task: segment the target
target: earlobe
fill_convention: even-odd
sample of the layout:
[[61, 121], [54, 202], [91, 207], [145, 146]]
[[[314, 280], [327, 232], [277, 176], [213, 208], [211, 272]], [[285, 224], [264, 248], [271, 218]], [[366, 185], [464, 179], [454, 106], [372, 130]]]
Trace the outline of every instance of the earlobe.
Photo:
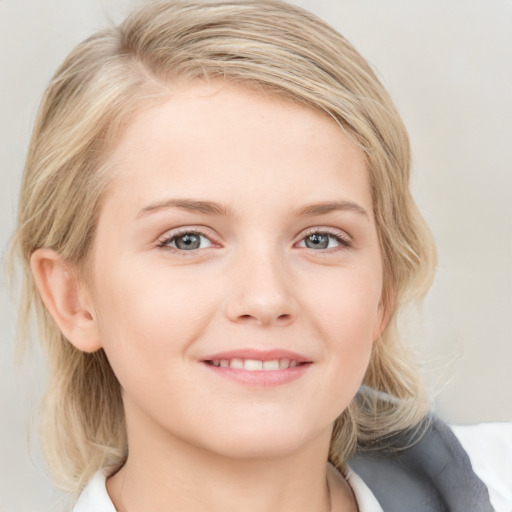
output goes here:
[[76, 273], [71, 264], [55, 251], [50, 249], [37, 249], [31, 256], [30, 265], [38, 291], [46, 308], [65, 337], [78, 349], [85, 352], [93, 352], [101, 348], [101, 344], [93, 309], [90, 301], [84, 300], [85, 291], [80, 288]]

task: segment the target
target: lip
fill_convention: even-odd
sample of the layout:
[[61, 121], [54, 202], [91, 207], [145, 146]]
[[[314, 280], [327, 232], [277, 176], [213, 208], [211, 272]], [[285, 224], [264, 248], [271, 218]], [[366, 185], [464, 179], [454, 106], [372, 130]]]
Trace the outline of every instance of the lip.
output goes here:
[[206, 357], [201, 358], [202, 362], [214, 360], [239, 358], [240, 359], [252, 359], [264, 361], [279, 359], [285, 359], [296, 360], [300, 363], [309, 363], [313, 362], [310, 358], [292, 351], [281, 349], [261, 350], [248, 348], [246, 349], [238, 349], [211, 354]]
[[[265, 387], [272, 387], [282, 385], [293, 381], [300, 378], [312, 366], [313, 361], [305, 356], [292, 351], [280, 349], [265, 350], [265, 351], [254, 349], [238, 349], [229, 351], [215, 353], [201, 359], [200, 363], [218, 376], [250, 386]], [[263, 361], [269, 361], [278, 359], [288, 359], [297, 361], [298, 365], [284, 369], [255, 371], [228, 367], [213, 366], [209, 361], [220, 360], [225, 359], [229, 360], [234, 359], [251, 359]]]

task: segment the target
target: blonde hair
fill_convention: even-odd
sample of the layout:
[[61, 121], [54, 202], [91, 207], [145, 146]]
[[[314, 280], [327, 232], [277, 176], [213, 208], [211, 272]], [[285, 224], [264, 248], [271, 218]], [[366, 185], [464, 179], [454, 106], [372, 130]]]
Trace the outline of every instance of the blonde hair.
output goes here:
[[422, 298], [430, 285], [435, 264], [435, 248], [430, 234], [409, 192], [410, 150], [406, 130], [391, 100], [367, 63], [340, 34], [309, 12], [278, 0], [214, 1], [155, 1], [134, 12], [121, 25], [101, 31], [77, 46], [58, 69], [45, 92], [36, 121], [28, 153], [19, 202], [18, 228], [13, 239], [12, 252], [19, 256], [23, 265], [24, 285], [20, 311], [20, 325], [26, 325], [32, 308], [37, 314], [41, 340], [49, 360], [49, 383], [43, 404], [41, 435], [44, 453], [58, 483], [66, 489], [78, 491], [97, 469], [126, 460], [127, 440], [120, 387], [103, 351], [84, 353], [74, 348], [63, 336], [41, 302], [29, 266], [30, 255], [38, 248], [51, 248], [78, 265], [84, 265], [92, 243], [100, 202], [110, 176], [105, 161], [123, 126], [136, 111], [149, 103], [161, 101], [172, 87], [173, 80], [219, 79], [276, 94], [327, 113], [358, 146], [366, 157], [382, 253], [384, 272], [383, 301], [390, 321], [375, 346], [360, 392], [336, 421], [329, 457], [340, 469], [358, 446], [366, 446], [419, 424], [429, 406], [409, 350], [399, 339], [396, 323], [398, 310], [410, 300]]

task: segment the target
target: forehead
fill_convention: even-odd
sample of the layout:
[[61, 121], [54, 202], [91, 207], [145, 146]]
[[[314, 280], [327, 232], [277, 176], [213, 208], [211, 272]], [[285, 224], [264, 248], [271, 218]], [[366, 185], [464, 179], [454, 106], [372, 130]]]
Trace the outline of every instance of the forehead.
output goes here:
[[131, 189], [135, 196], [160, 194], [165, 189], [183, 193], [201, 195], [208, 191], [226, 197], [220, 199], [245, 201], [258, 195], [262, 199], [280, 196], [284, 205], [289, 198], [295, 203], [300, 200], [306, 189], [319, 196], [333, 194], [333, 188], [339, 185], [370, 209], [367, 173], [364, 157], [357, 147], [346, 137], [338, 124], [326, 114], [276, 95], [221, 83], [196, 83], [178, 84], [167, 98], [159, 104], [140, 110], [128, 123], [110, 157], [113, 172], [111, 192]]

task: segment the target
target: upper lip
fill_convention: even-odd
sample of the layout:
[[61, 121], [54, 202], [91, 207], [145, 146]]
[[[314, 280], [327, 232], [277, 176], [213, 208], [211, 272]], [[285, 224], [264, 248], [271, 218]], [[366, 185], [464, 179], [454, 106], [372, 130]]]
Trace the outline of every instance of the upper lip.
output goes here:
[[200, 359], [203, 361], [209, 361], [239, 359], [248, 359], [266, 361], [285, 359], [294, 360], [300, 363], [312, 362], [310, 358], [292, 351], [281, 349], [262, 350], [258, 349], [247, 348], [245, 349], [237, 349], [215, 353], [202, 358]]

